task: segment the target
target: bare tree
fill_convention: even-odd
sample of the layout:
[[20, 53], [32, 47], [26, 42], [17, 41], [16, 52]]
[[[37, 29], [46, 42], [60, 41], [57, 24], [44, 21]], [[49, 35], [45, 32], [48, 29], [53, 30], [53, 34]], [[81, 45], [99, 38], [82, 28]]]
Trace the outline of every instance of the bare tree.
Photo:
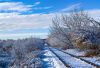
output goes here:
[[[57, 38], [61, 41], [69, 45], [70, 46], [72, 46], [76, 44], [77, 42], [75, 41], [80, 39], [82, 40], [78, 41], [80, 44], [80, 46], [84, 44], [85, 48], [86, 49], [94, 47], [95, 50], [95, 46], [97, 49], [100, 44], [99, 41], [100, 43], [100, 22], [99, 22], [95, 20], [91, 17], [88, 15], [89, 14], [83, 11], [75, 11], [68, 14], [64, 14], [66, 13], [59, 15], [61, 16], [55, 16], [55, 18], [53, 18], [53, 26], [52, 26], [50, 31], [52, 36]], [[64, 39], [61, 37], [62, 35], [64, 38]], [[87, 42], [85, 45], [84, 42]], [[75, 38], [73, 37], [76, 36]], [[83, 46], [82, 48], [84, 48]]]

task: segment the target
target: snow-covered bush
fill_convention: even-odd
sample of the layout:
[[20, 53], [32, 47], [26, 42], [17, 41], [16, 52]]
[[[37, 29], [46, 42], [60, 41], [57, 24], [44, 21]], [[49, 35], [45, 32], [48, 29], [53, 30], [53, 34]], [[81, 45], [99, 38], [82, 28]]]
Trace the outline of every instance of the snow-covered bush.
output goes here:
[[[69, 41], [65, 38], [67, 37], [65, 37], [59, 33], [58, 34], [50, 35], [48, 39], [48, 43], [52, 46], [58, 48], [65, 49], [70, 48], [70, 45], [69, 47], [70, 43], [67, 42]], [[68, 44], [69, 44], [69, 45], [68, 45]]]
[[[59, 16], [59, 15], [54, 18], [53, 19], [53, 26], [51, 28], [50, 33], [51, 31], [49, 38], [50, 41], [50, 38], [55, 39], [56, 36], [56, 39], [61, 40], [59, 41], [61, 42], [57, 41], [55, 43], [59, 43], [62, 42], [66, 44], [67, 45], [63, 45], [69, 47], [69, 46], [73, 47], [72, 46], [81, 50], [86, 50], [84, 51], [89, 50], [93, 50], [100, 53], [100, 22], [99, 22], [95, 20], [91, 17], [85, 12], [83, 11], [78, 11], [76, 10], [68, 14], [65, 14], [65, 13]], [[62, 45], [61, 43], [60, 46]], [[52, 42], [54, 43], [54, 41]]]
[[2, 53], [6, 53], [10, 55], [11, 55], [11, 52], [13, 48], [12, 49], [14, 41], [15, 40], [11, 40], [7, 39], [9, 40], [0, 40], [0, 52]]
[[[22, 63], [26, 63], [26, 59], [27, 61], [29, 59], [29, 55], [32, 51], [36, 51], [41, 50], [41, 49], [43, 46], [44, 45], [43, 40], [42, 40], [38, 38], [26, 38], [28, 39], [24, 39], [15, 41], [14, 46], [14, 53], [12, 54], [15, 54], [15, 62], [13, 62], [17, 65], [15, 66], [21, 66]], [[35, 57], [33, 56], [32, 56], [33, 58]]]

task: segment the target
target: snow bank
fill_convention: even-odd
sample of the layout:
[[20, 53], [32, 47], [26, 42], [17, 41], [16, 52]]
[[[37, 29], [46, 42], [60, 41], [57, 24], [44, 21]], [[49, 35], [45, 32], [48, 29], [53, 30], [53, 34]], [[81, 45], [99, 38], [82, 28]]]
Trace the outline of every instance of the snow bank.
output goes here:
[[75, 49], [68, 49], [63, 51], [71, 54], [72, 54], [76, 56], [84, 56], [85, 54], [85, 52], [83, 51], [79, 51]]

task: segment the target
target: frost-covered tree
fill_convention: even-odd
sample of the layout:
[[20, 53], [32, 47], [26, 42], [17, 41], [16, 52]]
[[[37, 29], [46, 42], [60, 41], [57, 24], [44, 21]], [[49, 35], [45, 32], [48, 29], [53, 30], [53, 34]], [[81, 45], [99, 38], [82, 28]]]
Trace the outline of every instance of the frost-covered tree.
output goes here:
[[[49, 37], [49, 41], [51, 37], [53, 39], [55, 37], [62, 42], [70, 46], [73, 46], [78, 48], [79, 49], [87, 50], [92, 49], [99, 51], [100, 49], [99, 50], [100, 46], [100, 22], [99, 22], [95, 20], [91, 17], [88, 15], [89, 14], [83, 11], [76, 11], [75, 9], [75, 11], [68, 13], [70, 14], [64, 14], [66, 13], [57, 16], [56, 15], [54, 19], [53, 17], [53, 26], [52, 26], [50, 31], [51, 33]], [[56, 43], [60, 43], [59, 41]]]

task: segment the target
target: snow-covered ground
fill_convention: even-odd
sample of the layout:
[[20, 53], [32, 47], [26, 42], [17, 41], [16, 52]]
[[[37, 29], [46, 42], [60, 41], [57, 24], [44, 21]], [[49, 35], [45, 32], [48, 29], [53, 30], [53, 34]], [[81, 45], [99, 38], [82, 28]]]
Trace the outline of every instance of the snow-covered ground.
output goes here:
[[66, 67], [54, 54], [49, 50], [45, 50], [44, 56], [46, 57], [42, 59], [44, 60], [42, 61], [46, 62], [46, 63], [48, 67], [44, 67], [47, 68], [66, 68]]
[[[76, 56], [78, 56], [83, 59], [88, 60], [88, 61], [98, 65], [100, 66], [100, 57], [96, 56], [92, 57], [84, 57], [85, 53], [84, 51], [79, 51], [75, 49], [68, 49], [63, 52], [66, 52], [72, 54]], [[83, 56], [83, 57], [82, 58], [82, 56]]]
[[76, 56], [84, 56], [85, 54], [85, 52], [83, 51], [79, 51], [76, 49], [68, 49], [63, 51], [71, 54], [72, 54]]
[[66, 63], [67, 64], [73, 68], [97, 68], [93, 66], [92, 65], [80, 60], [81, 59], [78, 59], [69, 55], [57, 50], [57, 49], [50, 48], [58, 55], [58, 56], [62, 58], [62, 61], [63, 59]]
[[100, 57], [99, 57], [93, 56], [95, 57], [80, 57], [91, 62], [96, 64], [100, 66]]

